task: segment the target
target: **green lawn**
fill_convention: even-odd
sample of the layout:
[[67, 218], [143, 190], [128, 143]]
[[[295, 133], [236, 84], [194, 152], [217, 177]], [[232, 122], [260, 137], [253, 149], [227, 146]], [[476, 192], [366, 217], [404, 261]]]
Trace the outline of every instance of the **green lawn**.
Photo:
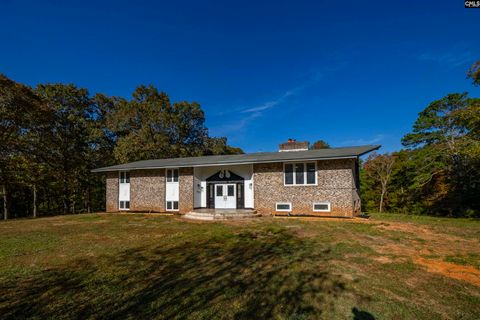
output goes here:
[[147, 215], [89, 214], [0, 222], [0, 318], [5, 319], [34, 318], [117, 318], [266, 319], [478, 319], [480, 312], [480, 221], [377, 214], [369, 221], [330, 219], [315, 219], [263, 218], [250, 222], [214, 223], [196, 223], [169, 216]]

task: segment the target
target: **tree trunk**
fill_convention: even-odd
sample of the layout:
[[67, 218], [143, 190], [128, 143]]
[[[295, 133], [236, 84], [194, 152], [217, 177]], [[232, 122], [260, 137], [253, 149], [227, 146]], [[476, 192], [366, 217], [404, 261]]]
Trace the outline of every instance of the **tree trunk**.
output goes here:
[[383, 201], [385, 192], [386, 191], [382, 190], [380, 199], [379, 208], [379, 212], [381, 213], [383, 209]]
[[37, 193], [36, 186], [34, 183], [33, 188], [33, 217], [36, 218], [37, 216]]
[[91, 213], [90, 195], [90, 187], [87, 187], [86, 193], [85, 195], [85, 199], [86, 209], [87, 213]]
[[3, 202], [4, 214], [4, 220], [7, 220], [8, 218], [7, 198], [7, 193], [5, 185], [2, 185]]
[[[63, 212], [64, 214], [68, 214], [70, 209], [69, 198], [68, 190], [67, 181], [66, 177], [64, 175], [63, 180]], [[65, 175], [65, 173], [63, 174]]]

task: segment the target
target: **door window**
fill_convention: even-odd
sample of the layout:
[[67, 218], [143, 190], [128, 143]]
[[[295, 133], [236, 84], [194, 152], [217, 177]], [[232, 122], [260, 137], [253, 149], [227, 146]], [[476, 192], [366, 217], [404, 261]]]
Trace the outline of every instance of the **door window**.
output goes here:
[[227, 195], [230, 196], [234, 196], [234, 186], [232, 185], [228, 185], [227, 190]]
[[216, 188], [216, 196], [223, 196], [223, 185], [217, 185]]

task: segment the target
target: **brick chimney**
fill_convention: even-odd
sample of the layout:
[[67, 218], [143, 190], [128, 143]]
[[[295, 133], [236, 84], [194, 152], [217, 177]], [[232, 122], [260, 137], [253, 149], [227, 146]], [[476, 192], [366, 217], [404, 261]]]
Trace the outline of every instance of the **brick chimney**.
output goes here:
[[309, 144], [309, 142], [307, 141], [298, 142], [294, 139], [288, 139], [287, 142], [279, 144], [279, 152], [299, 151], [303, 151], [308, 150]]

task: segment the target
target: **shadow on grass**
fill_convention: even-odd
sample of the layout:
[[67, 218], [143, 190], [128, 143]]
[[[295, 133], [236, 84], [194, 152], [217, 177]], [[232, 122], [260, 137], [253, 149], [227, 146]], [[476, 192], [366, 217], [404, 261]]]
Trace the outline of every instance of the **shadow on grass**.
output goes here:
[[353, 309], [352, 307], [353, 320], [375, 320], [375, 318], [371, 313], [364, 311], [357, 309], [359, 308], [354, 307]]
[[[253, 232], [245, 232], [204, 239], [197, 242], [186, 242], [167, 247], [158, 246], [130, 249], [114, 255], [90, 260], [79, 260], [64, 267], [14, 279], [0, 285], [0, 313], [4, 319], [13, 319], [34, 317], [43, 318], [101, 318], [105, 319], [124, 318], [228, 318], [232, 319], [285, 317], [298, 319], [307, 318], [316, 318], [333, 307], [337, 297], [345, 290], [345, 286], [339, 277], [332, 274], [326, 269], [331, 258], [329, 250], [319, 250], [310, 243], [281, 230], [270, 229]], [[363, 316], [354, 319], [370, 319]]]

